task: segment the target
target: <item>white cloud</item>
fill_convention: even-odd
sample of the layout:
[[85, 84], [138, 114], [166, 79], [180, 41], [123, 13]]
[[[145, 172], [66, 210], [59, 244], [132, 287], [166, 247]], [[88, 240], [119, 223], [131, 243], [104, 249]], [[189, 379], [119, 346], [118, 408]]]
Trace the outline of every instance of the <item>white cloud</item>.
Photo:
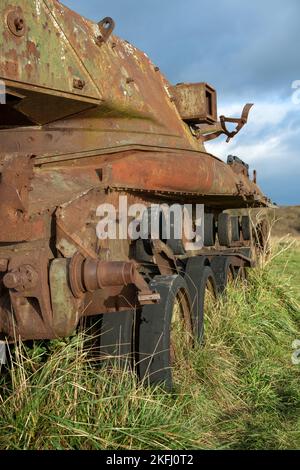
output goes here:
[[[296, 106], [292, 100], [292, 88], [291, 91], [291, 97], [284, 100], [279, 100], [279, 98], [271, 96], [268, 100], [256, 102], [250, 112], [248, 127], [253, 128], [256, 130], [257, 126], [274, 125], [280, 124], [287, 116], [291, 112], [296, 111]], [[220, 107], [219, 114], [230, 116], [238, 116], [241, 114], [242, 106], [240, 102], [238, 103], [230, 104]]]
[[[270, 171], [276, 171], [280, 170], [281, 165], [286, 164], [285, 159], [288, 157], [300, 166], [300, 159], [296, 151], [291, 151], [292, 143], [296, 140], [299, 144], [300, 134], [300, 127], [292, 128], [291, 123], [293, 113], [300, 115], [300, 106], [298, 107], [293, 103], [291, 97], [285, 100], [281, 100], [271, 97], [267, 100], [257, 102], [254, 108], [250, 112], [248, 123], [237, 137], [227, 144], [223, 137], [206, 145], [207, 150], [217, 156], [225, 160], [229, 154], [236, 155], [251, 164], [262, 164], [267, 161], [271, 162]], [[241, 104], [234, 103], [219, 109], [219, 114], [223, 114], [232, 117], [239, 116], [241, 112]]]
[[226, 160], [229, 154], [236, 155], [243, 159], [248, 163], [251, 164], [257, 161], [267, 160], [274, 159], [274, 155], [279, 156], [280, 154], [280, 148], [281, 140], [279, 136], [272, 136], [274, 137], [264, 138], [257, 142], [253, 142], [253, 144], [245, 144], [237, 145], [232, 142], [230, 145], [225, 142], [212, 143], [206, 146], [207, 150], [211, 153], [215, 155], [224, 160]]

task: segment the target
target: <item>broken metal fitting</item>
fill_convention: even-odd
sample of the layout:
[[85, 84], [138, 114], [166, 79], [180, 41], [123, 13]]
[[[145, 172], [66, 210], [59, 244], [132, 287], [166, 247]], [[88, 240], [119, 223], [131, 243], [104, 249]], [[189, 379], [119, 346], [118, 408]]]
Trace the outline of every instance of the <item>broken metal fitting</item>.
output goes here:
[[[227, 136], [226, 142], [229, 143], [231, 139], [233, 139], [248, 122], [249, 113], [251, 109], [254, 105], [249, 103], [244, 106], [241, 117], [237, 118], [231, 118], [223, 116], [220, 116], [220, 122], [216, 123], [213, 125], [206, 126], [195, 130], [195, 135], [197, 139], [200, 139], [204, 142], [206, 142], [217, 138], [223, 134]], [[226, 126], [226, 123], [236, 123], [237, 125], [234, 131], [229, 131]]]
[[[244, 106], [244, 107], [240, 118], [229, 118], [224, 116], [220, 116], [220, 121], [223, 132], [227, 137], [227, 138], [226, 142], [229, 143], [231, 139], [235, 137], [248, 121], [249, 112], [254, 105], [253, 103], [249, 103]], [[226, 125], [227, 121], [229, 123], [236, 123], [237, 125], [235, 130], [230, 132], [227, 128]]]

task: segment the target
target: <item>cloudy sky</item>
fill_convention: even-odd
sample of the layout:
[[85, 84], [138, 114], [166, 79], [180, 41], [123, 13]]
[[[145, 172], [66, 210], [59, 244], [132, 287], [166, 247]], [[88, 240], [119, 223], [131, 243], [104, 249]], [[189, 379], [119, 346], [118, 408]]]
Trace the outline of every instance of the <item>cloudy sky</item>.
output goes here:
[[129, 41], [146, 52], [167, 76], [172, 83], [206, 81], [216, 87], [218, 92], [219, 114], [238, 116], [245, 102], [255, 102], [255, 108], [251, 111], [250, 122], [230, 144], [225, 144], [223, 136], [208, 146], [208, 150], [225, 159], [228, 154], [238, 155], [258, 171], [258, 181], [263, 190], [278, 204], [300, 204], [300, 15], [300, 0], [253, 0], [247, 2], [239, 0], [220, 0], [212, 2], [201, 0], [62, 0], [63, 3], [87, 17], [98, 21], [108, 15], [116, 20], [116, 34]]

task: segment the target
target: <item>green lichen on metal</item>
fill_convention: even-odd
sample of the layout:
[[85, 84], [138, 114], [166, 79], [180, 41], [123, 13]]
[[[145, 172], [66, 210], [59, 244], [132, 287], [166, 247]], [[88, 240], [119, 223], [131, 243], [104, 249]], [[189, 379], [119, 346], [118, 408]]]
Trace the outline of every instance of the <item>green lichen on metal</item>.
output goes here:
[[106, 103], [99, 106], [98, 113], [97, 111], [97, 116], [105, 118], [113, 118], [134, 119], [138, 120], [140, 119], [146, 121], [150, 121], [157, 124], [158, 123], [157, 119], [153, 116], [146, 114], [128, 106], [120, 105], [119, 106], [113, 103]]
[[79, 318], [78, 307], [78, 303], [71, 293], [68, 282], [68, 260], [64, 259], [57, 259], [52, 261], [50, 269], [50, 278], [51, 300], [53, 315], [53, 330], [57, 336], [66, 336], [71, 334], [75, 328]]
[[[79, 57], [73, 49], [63, 30], [54, 18], [45, 1], [39, 0], [18, 0], [17, 6], [13, 6], [10, 0], [1, 0], [0, 40], [1, 53], [0, 58], [0, 79], [16, 81], [29, 85], [53, 89], [53, 94], [61, 92], [75, 94], [96, 99], [101, 99], [99, 91], [89, 76]], [[14, 35], [8, 26], [8, 16], [14, 12], [24, 20], [24, 34], [19, 37]], [[83, 88], [79, 90], [74, 87], [74, 80], [80, 80], [86, 84]]]

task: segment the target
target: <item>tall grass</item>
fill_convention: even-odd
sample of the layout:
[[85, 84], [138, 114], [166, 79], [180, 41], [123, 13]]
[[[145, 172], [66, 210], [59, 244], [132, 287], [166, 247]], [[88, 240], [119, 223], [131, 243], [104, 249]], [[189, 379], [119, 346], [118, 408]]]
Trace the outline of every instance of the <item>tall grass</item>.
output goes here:
[[300, 366], [291, 364], [292, 341], [299, 338], [299, 310], [291, 284], [271, 262], [265, 267], [250, 271], [248, 282], [231, 286], [206, 318], [205, 329], [205, 344], [191, 351], [187, 361], [178, 364], [175, 372], [175, 390], [170, 394], [160, 388], [144, 388], [129, 370], [120, 370], [116, 367], [96, 366], [90, 362], [88, 354], [83, 347], [84, 336], [80, 334], [64, 341], [55, 341], [46, 346], [41, 343], [35, 344], [33, 348], [20, 344], [15, 349], [11, 372], [0, 375], [0, 449], [249, 449], [292, 449], [300, 447]]

